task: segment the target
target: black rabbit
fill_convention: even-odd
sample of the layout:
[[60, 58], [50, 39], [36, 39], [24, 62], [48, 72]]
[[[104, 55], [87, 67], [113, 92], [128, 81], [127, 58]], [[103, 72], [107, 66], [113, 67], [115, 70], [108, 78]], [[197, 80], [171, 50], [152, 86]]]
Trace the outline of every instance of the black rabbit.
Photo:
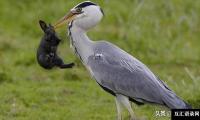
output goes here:
[[41, 66], [46, 69], [51, 69], [55, 66], [62, 68], [72, 68], [74, 65], [74, 63], [64, 64], [62, 59], [57, 55], [56, 50], [57, 52], [57, 47], [59, 44], [61, 40], [57, 37], [56, 33], [53, 27], [49, 23], [49, 26], [47, 26], [47, 25], [44, 21], [40, 20], [39, 22], [40, 26], [44, 32], [44, 34], [43, 38], [42, 38], [38, 49], [37, 50], [37, 60], [40, 66]]

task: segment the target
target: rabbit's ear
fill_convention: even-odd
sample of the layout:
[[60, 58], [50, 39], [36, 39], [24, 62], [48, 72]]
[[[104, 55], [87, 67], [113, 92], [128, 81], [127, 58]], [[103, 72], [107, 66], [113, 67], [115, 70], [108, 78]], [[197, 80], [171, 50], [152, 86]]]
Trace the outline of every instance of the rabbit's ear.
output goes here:
[[45, 32], [48, 27], [44, 21], [40, 20], [39, 21], [40, 27], [41, 27], [44, 32]]

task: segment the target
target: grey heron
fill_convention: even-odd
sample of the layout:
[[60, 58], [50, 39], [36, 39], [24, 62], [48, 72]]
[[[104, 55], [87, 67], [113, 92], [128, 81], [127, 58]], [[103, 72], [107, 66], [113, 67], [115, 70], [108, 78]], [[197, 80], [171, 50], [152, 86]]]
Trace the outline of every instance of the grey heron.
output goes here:
[[175, 108], [179, 109], [180, 108], [184, 109], [191, 108], [190, 105], [185, 102], [180, 98], [163, 82], [155, 75], [151, 71], [147, 66], [134, 57], [110, 42], [104, 41], [92, 41], [87, 35], [87, 31], [96, 26], [100, 22], [104, 15], [104, 14], [100, 6], [94, 3], [89, 1], [84, 2], [80, 3], [71, 9], [69, 13], [58, 21], [54, 26], [56, 28], [60, 27], [65, 23], [69, 23], [68, 31], [71, 43], [71, 46], [86, 68], [87, 68], [91, 75], [102, 88], [108, 92], [115, 96], [116, 105], [117, 109], [118, 120], [121, 120], [122, 116], [121, 114], [122, 110], [121, 107], [124, 106], [128, 111], [130, 113], [131, 119], [134, 119], [134, 113], [129, 102], [132, 101], [138, 104], [151, 103], [163, 105], [171, 109]]

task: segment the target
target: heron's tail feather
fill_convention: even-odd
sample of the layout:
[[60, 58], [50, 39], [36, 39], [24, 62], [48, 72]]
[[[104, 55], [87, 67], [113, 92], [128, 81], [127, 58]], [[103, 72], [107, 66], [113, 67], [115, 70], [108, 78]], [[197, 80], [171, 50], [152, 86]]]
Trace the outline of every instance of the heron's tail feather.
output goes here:
[[180, 98], [174, 93], [171, 91], [167, 90], [167, 94], [163, 94], [163, 101], [165, 105], [171, 109], [190, 109], [193, 107], [187, 103]]
[[192, 106], [184, 101], [185, 105], [186, 103], [186, 108], [188, 109], [192, 109]]

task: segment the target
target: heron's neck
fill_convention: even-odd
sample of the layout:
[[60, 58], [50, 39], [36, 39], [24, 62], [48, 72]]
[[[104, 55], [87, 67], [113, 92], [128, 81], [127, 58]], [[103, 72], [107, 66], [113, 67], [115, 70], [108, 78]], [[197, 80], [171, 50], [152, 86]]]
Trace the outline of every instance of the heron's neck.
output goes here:
[[69, 34], [71, 41], [71, 45], [74, 49], [74, 51], [82, 61], [83, 63], [87, 63], [87, 58], [91, 55], [93, 54], [92, 45], [93, 47], [94, 42], [89, 39], [86, 33], [87, 32], [81, 29], [75, 25], [71, 25], [69, 28]]

